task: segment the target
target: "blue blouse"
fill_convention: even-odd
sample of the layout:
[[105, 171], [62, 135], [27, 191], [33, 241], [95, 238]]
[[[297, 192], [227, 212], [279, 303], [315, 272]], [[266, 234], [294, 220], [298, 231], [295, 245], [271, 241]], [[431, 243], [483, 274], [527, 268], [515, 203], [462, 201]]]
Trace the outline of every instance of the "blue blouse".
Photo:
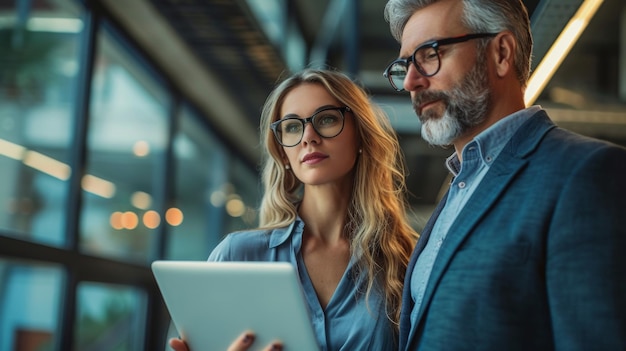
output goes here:
[[209, 256], [209, 261], [281, 261], [290, 262], [296, 266], [304, 291], [316, 337], [322, 351], [357, 351], [370, 350], [374, 351], [397, 350], [397, 339], [391, 324], [387, 319], [384, 306], [384, 298], [377, 286], [372, 291], [366, 304], [367, 277], [364, 271], [359, 274], [353, 256], [325, 310], [321, 306], [306, 269], [301, 253], [302, 238], [304, 227], [303, 221], [299, 218], [287, 227], [271, 230], [254, 230], [231, 233], [222, 240]]

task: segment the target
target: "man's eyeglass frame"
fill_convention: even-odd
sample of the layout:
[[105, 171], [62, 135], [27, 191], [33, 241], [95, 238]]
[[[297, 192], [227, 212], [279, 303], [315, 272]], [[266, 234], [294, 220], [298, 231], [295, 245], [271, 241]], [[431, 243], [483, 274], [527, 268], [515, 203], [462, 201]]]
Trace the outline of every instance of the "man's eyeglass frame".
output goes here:
[[[350, 107], [345, 106], [343, 107], [329, 107], [323, 108], [317, 111], [309, 117], [303, 118], [295, 117], [289, 117], [278, 120], [270, 124], [270, 128], [273, 133], [275, 138], [280, 145], [286, 147], [294, 147], [301, 143], [305, 130], [307, 123], [310, 123], [316, 133], [321, 137], [327, 139], [333, 138], [339, 135], [343, 130], [345, 126], [345, 113], [351, 111]], [[335, 134], [331, 136], [325, 136], [320, 133], [316, 127], [314, 121], [317, 116], [321, 113], [329, 110], [335, 110], [339, 111], [342, 118], [342, 125], [339, 131]], [[282, 142], [282, 138], [281, 133], [278, 129], [279, 125], [283, 122], [289, 120], [299, 120], [302, 124], [302, 132], [300, 138], [298, 142], [292, 145], [287, 145]]]
[[[397, 91], [404, 91], [403, 87], [397, 87], [393, 81], [392, 74], [390, 74], [391, 68], [399, 64], [405, 67], [407, 73], [411, 62], [412, 62], [420, 74], [425, 77], [431, 77], [435, 75], [440, 71], [441, 65], [441, 58], [439, 52], [439, 48], [442, 46], [465, 42], [474, 39], [493, 37], [499, 33], [474, 33], [460, 36], [429, 41], [417, 47], [409, 57], [405, 58], [398, 58], [389, 64], [383, 73], [383, 76], [388, 79], [393, 88]], [[429, 47], [433, 49], [437, 55], [438, 64], [436, 70], [432, 73], [425, 72], [421, 65], [416, 62], [415, 56], [418, 51]]]

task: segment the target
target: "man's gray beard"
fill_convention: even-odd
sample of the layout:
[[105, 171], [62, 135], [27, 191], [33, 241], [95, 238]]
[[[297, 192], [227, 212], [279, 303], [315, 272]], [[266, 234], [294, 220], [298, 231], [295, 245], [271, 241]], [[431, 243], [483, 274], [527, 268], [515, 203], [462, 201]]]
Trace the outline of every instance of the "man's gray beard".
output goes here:
[[424, 114], [424, 118], [420, 117], [420, 120], [425, 119], [422, 123], [421, 128], [421, 134], [423, 139], [430, 144], [442, 146], [451, 145], [453, 141], [462, 133], [463, 129], [459, 121], [452, 117], [447, 108], [443, 115], [443, 116], [439, 118], [429, 116], [434, 114], [428, 111]]
[[440, 91], [425, 92], [415, 96], [413, 103], [416, 112], [423, 101], [431, 101], [440, 100], [445, 104], [446, 108], [442, 116], [438, 116], [432, 109], [417, 115], [422, 124], [421, 129], [422, 138], [430, 144], [442, 146], [451, 145], [459, 137], [473, 127], [477, 126], [485, 120], [490, 96], [487, 73], [487, 66], [485, 60], [479, 59], [477, 63], [461, 82], [448, 92]]

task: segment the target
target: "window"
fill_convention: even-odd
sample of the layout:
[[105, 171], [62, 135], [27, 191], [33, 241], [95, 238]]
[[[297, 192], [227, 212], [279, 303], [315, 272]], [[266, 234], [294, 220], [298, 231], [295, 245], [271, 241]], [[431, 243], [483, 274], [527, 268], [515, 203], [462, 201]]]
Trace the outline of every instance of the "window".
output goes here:
[[68, 1], [15, 1], [15, 7], [3, 8], [0, 15], [0, 126], [0, 228], [4, 234], [60, 247], [66, 243], [64, 213], [67, 204], [68, 180], [72, 171], [68, 164], [70, 145], [73, 135], [73, 121], [78, 70], [78, 50], [79, 38], [83, 28], [80, 11]]
[[220, 144], [215, 136], [209, 133], [199, 117], [189, 108], [184, 108], [180, 115], [180, 129], [175, 137], [173, 146], [176, 172], [175, 179], [175, 207], [180, 208], [183, 218], [181, 224], [169, 223], [168, 232], [169, 237], [167, 259], [206, 259], [213, 248], [227, 232], [256, 226], [257, 185], [256, 174], [242, 163], [237, 161], [224, 146]]
[[80, 247], [86, 253], [138, 262], [148, 262], [154, 257], [155, 246], [158, 240], [157, 230], [162, 222], [159, 205], [163, 203], [164, 162], [168, 139], [168, 106], [170, 102], [161, 86], [106, 32], [99, 37], [93, 78], [91, 108], [87, 141], [87, 165], [82, 184], [84, 192], [80, 221]]
[[78, 290], [78, 304], [76, 322], [76, 339], [74, 345], [74, 350], [100, 350], [133, 351], [143, 349], [144, 327], [146, 312], [146, 296], [142, 291], [129, 287], [106, 284], [90, 283], [86, 282], [79, 285]]
[[0, 259], [0, 350], [51, 350], [58, 340], [58, 332], [60, 327], [63, 298], [62, 289], [65, 278], [64, 271], [58, 266], [41, 263], [13, 260]]

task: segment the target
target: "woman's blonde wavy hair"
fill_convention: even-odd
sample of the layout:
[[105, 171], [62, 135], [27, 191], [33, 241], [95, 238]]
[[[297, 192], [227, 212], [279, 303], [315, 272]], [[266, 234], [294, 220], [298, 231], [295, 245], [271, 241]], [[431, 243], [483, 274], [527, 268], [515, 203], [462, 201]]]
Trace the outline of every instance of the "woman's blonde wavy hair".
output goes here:
[[407, 211], [404, 161], [398, 140], [385, 113], [370, 101], [367, 93], [347, 76], [339, 72], [327, 69], [305, 69], [281, 82], [269, 95], [263, 108], [260, 125], [262, 144], [268, 152], [263, 161], [262, 179], [264, 190], [260, 211], [260, 226], [267, 228], [285, 227], [295, 220], [297, 215], [296, 206], [302, 195], [302, 184], [291, 171], [285, 169], [282, 150], [270, 129], [270, 124], [280, 118], [280, 110], [285, 97], [293, 88], [302, 84], [318, 84], [325, 88], [341, 105], [350, 107], [355, 122], [357, 137], [362, 151], [356, 164], [353, 192], [348, 211], [348, 231], [352, 254], [360, 256], [360, 265], [368, 274], [367, 295], [372, 291], [375, 280], [379, 279], [385, 295], [387, 316], [397, 330], [405, 272], [417, 235], [406, 219]]

